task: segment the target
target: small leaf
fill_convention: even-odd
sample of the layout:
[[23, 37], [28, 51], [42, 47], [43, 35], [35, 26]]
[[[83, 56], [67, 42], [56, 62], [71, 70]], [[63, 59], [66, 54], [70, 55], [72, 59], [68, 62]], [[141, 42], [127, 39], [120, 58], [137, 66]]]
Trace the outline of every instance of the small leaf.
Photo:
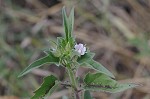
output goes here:
[[43, 82], [40, 87], [41, 88], [38, 88], [34, 93], [36, 94], [30, 99], [40, 99], [46, 95], [48, 94], [51, 95], [52, 93], [56, 88], [57, 86], [58, 88], [58, 84], [59, 84], [56, 77], [52, 75], [50, 76], [45, 77]]
[[35, 61], [32, 63], [20, 73], [18, 77], [21, 77], [30, 72], [30, 71], [43, 65], [43, 64], [50, 63], [58, 64], [59, 62], [59, 58], [55, 57], [52, 53], [48, 53], [48, 55]]
[[93, 99], [89, 91], [87, 89], [84, 93], [84, 99]]
[[84, 61], [79, 63], [82, 63], [81, 66], [84, 66], [95, 70], [99, 72], [109, 76], [113, 78], [115, 78], [115, 76], [108, 70], [102, 65], [101, 64], [97, 62], [92, 59], [90, 60], [89, 60], [85, 62]]
[[75, 42], [75, 38], [74, 37], [70, 37], [68, 43], [69, 41], [69, 43], [72, 49], [73, 47], [74, 49]]
[[67, 42], [69, 38], [69, 32], [68, 29], [69, 31], [68, 27], [69, 29], [68, 23], [68, 19], [66, 14], [65, 7], [63, 7], [62, 11], [63, 21], [63, 25], [65, 33], [66, 38]]
[[60, 49], [56, 48], [58, 49], [56, 49], [52, 51], [51, 51], [55, 57], [60, 57], [61, 56], [61, 52]]
[[69, 19], [69, 24], [68, 22], [69, 26], [68, 24], [69, 28], [68, 27], [69, 31], [68, 29], [69, 33], [69, 37], [72, 37], [72, 35], [71, 35], [73, 31], [74, 23], [74, 8], [72, 8], [70, 13], [69, 17], [68, 21]]
[[87, 53], [84, 55], [78, 58], [77, 62], [78, 60], [78, 64], [79, 62], [82, 66], [82, 64], [90, 60], [94, 57], [95, 53], [87, 52], [89, 53]]
[[45, 50], [44, 49], [44, 53], [47, 55], [51, 54], [52, 53], [50, 48], [49, 48]]
[[65, 48], [66, 44], [66, 42], [64, 38], [62, 37], [57, 37], [57, 45], [61, 48]]
[[45, 97], [46, 98], [52, 94], [58, 87], [60, 85], [59, 81], [55, 81], [55, 85], [51, 88]]
[[108, 70], [102, 65], [99, 63], [93, 60], [91, 60], [87, 62], [90, 66], [93, 66], [91, 67], [101, 73], [105, 74], [113, 78], [115, 78], [115, 76]]
[[95, 53], [87, 52], [89, 53], [87, 53], [84, 55], [78, 58], [78, 60], [77, 60], [80, 65], [83, 66], [87, 66], [87, 67], [95, 70], [101, 73], [103, 73], [113, 78], [115, 78], [114, 75], [103, 66], [99, 63], [93, 60], [92, 58], [94, 57]]
[[50, 45], [52, 48], [56, 48], [57, 46], [57, 44], [54, 40], [50, 39], [49, 40]]
[[72, 49], [69, 43], [70, 42], [68, 42], [65, 47], [65, 50], [66, 52], [71, 50]]
[[121, 84], [116, 81], [108, 76], [101, 73], [97, 73], [93, 74], [92, 73], [88, 73], [85, 78], [84, 81], [85, 85], [84, 89], [85, 87], [85, 90], [96, 91], [101, 91], [113, 93], [120, 92], [126, 90], [130, 88], [133, 88], [139, 86], [136, 84], [131, 84], [129, 83]]

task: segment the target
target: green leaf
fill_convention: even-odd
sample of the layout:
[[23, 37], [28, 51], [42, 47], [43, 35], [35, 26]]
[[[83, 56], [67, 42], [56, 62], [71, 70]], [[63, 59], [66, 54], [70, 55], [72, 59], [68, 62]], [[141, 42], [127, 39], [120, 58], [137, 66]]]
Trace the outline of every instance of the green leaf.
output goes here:
[[89, 91], [87, 89], [84, 93], [84, 99], [93, 99]]
[[[68, 42], [70, 42], [70, 40], [69, 40], [72, 36], [73, 29], [74, 25], [74, 8], [72, 8], [70, 13], [69, 17], [67, 17], [65, 9], [65, 8], [64, 6], [62, 10], [63, 20], [63, 25], [65, 33], [67, 43]], [[72, 40], [75, 38], [71, 39]], [[71, 40], [71, 42], [72, 42], [72, 41]]]
[[72, 8], [70, 13], [69, 17], [68, 21], [69, 19], [69, 26], [68, 24], [69, 28], [68, 27], [69, 31], [68, 29], [69, 33], [69, 37], [72, 37], [72, 35], [74, 24], [74, 8]]
[[45, 97], [46, 98], [52, 94], [58, 87], [60, 85], [59, 81], [55, 81], [55, 85], [51, 88]]
[[81, 66], [85, 66], [89, 68], [93, 69], [101, 73], [103, 73], [113, 78], [115, 78], [113, 74], [103, 66], [99, 63], [93, 60], [92, 58], [94, 57], [95, 53], [87, 52], [89, 53], [87, 53], [84, 55], [78, 58], [77, 62], [78, 60], [78, 62]]
[[65, 52], [67, 52], [71, 50], [72, 49], [69, 42], [68, 42], [65, 47]]
[[34, 93], [35, 93], [33, 97], [30, 99], [40, 99], [44, 97], [44, 96], [48, 94], [51, 95], [52, 93], [52, 91], [53, 93], [56, 88], [57, 86], [58, 88], [58, 84], [59, 84], [56, 77], [52, 75], [45, 77], [43, 82], [40, 87], [40, 88], [37, 89]]
[[43, 51], [46, 55], [48, 55], [52, 53], [52, 52], [50, 48], [47, 49]]
[[115, 93], [120, 92], [126, 90], [130, 88], [133, 88], [139, 86], [136, 84], [131, 84], [129, 83], [121, 84], [116, 81], [108, 76], [101, 73], [97, 73], [93, 74], [92, 73], [88, 73], [85, 78], [84, 80], [85, 86], [84, 85], [85, 90], [96, 91], [102, 91], [106, 92]]
[[65, 7], [63, 7], [62, 11], [63, 21], [63, 25], [65, 33], [66, 38], [67, 42], [69, 38], [69, 32], [68, 29], [69, 31], [68, 27], [69, 29], [68, 24], [68, 19], [66, 14]]
[[80, 56], [82, 57], [79, 57], [77, 61], [78, 61], [78, 63], [82, 65], [82, 64], [87, 62], [93, 58], [95, 54], [96, 53], [87, 52], [89, 53], [85, 53], [87, 54]]
[[96, 71], [104, 74], [109, 76], [113, 78], [115, 78], [115, 76], [108, 70], [102, 65], [101, 64], [97, 62], [92, 59], [90, 60], [88, 60], [84, 62], [84, 59], [81, 63], [80, 61], [81, 64], [80, 65], [82, 66], [96, 70]]
[[113, 78], [115, 78], [115, 76], [108, 70], [102, 65], [99, 63], [93, 60], [89, 60], [88, 62], [85, 62], [92, 67], [94, 69], [99, 72], [107, 75]]
[[57, 45], [61, 48], [65, 48], [66, 44], [67, 43], [63, 37], [57, 37]]
[[69, 41], [69, 43], [72, 49], [73, 47], [74, 49], [75, 42], [75, 38], [74, 37], [70, 37], [68, 43]]
[[48, 49], [56, 49], [57, 47], [57, 42], [55, 40], [51, 39], [48, 40], [50, 44], [50, 48]]
[[48, 55], [35, 61], [32, 63], [20, 73], [18, 77], [21, 77], [30, 72], [30, 71], [43, 65], [43, 64], [50, 63], [58, 64], [59, 62], [59, 58], [55, 57], [52, 53], [48, 53]]

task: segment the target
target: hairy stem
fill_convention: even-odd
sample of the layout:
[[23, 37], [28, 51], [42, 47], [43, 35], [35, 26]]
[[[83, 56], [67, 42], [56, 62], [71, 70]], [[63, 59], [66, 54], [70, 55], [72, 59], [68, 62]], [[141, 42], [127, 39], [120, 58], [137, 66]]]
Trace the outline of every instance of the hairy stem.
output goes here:
[[67, 67], [67, 73], [68, 73], [71, 84], [72, 88], [73, 88], [74, 94], [76, 98], [76, 99], [80, 99], [78, 92], [78, 87], [77, 82], [75, 76], [75, 75], [72, 70], [71, 68]]

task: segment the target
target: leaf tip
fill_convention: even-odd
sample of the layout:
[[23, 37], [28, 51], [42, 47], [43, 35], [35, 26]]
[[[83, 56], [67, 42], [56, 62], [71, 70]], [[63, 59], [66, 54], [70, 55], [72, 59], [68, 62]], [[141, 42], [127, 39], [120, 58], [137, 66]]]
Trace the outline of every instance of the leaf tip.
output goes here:
[[17, 77], [18, 78], [22, 77], [21, 76], [20, 73]]
[[21, 78], [23, 75], [22, 71], [20, 74], [19, 72], [19, 76], [18, 74], [17, 78]]
[[142, 86], [144, 85], [140, 84], [130, 83], [127, 85], [130, 87], [137, 87]]

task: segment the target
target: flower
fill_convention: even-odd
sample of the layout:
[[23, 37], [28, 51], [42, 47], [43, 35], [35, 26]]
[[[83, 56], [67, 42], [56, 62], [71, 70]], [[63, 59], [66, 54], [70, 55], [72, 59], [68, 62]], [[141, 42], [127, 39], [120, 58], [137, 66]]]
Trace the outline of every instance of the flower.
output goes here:
[[76, 44], [74, 47], [76, 52], [77, 51], [80, 55], [84, 55], [86, 52], [86, 48], [83, 44], [79, 43], [80, 44]]

